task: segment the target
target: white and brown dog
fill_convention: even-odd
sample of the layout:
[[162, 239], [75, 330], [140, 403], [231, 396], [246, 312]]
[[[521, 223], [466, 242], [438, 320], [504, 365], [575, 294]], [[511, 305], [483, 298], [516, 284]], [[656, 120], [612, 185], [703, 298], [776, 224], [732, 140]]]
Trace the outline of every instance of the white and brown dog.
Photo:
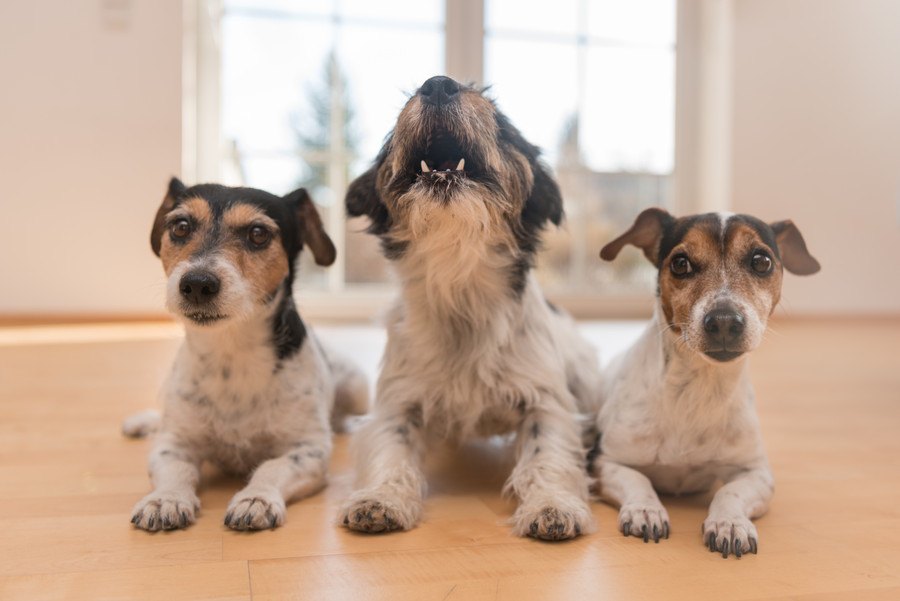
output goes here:
[[421, 517], [426, 484], [421, 461], [431, 443], [517, 432], [517, 462], [504, 490], [520, 500], [512, 521], [515, 533], [553, 541], [574, 537], [592, 527], [578, 413], [592, 409], [599, 392], [597, 359], [594, 350], [577, 334], [573, 321], [547, 302], [530, 272], [544, 226], [560, 223], [563, 213], [560, 190], [538, 157], [539, 153], [479, 90], [440, 76], [427, 80], [407, 102], [373, 167], [351, 184], [346, 200], [349, 215], [370, 217], [370, 232], [380, 236], [385, 255], [394, 263], [403, 290], [388, 319], [388, 338], [371, 421], [356, 437], [356, 489], [341, 510], [340, 521], [349, 528], [367, 533], [413, 528]]
[[600, 257], [612, 261], [626, 244], [635, 244], [658, 269], [658, 301], [653, 321], [636, 343], [610, 364], [604, 375], [604, 399], [597, 421], [600, 436], [592, 466], [599, 478], [602, 497], [619, 506], [619, 527], [622, 533], [656, 541], [669, 536], [669, 518], [656, 493], [687, 494], [708, 490], [717, 480], [725, 483], [714, 496], [702, 528], [704, 544], [725, 556], [757, 551], [758, 532], [751, 520], [766, 513], [773, 490], [773, 479], [762, 442], [746, 356], [760, 344], [770, 316], [780, 298], [783, 269], [805, 276], [819, 271], [819, 263], [810, 255], [799, 231], [790, 220], [769, 225], [748, 215], [708, 214], [677, 219], [660, 209], [649, 209], [640, 214], [630, 230], [604, 247]]
[[[336, 252], [306, 191], [301, 189], [281, 198], [256, 189], [201, 185], [188, 188], [174, 178], [156, 216], [151, 235], [152, 250], [161, 258], [167, 278], [167, 308], [185, 324], [186, 336], [163, 389], [165, 412], [148, 463], [154, 490], [134, 506], [132, 524], [149, 531], [183, 528], [194, 522], [200, 504], [196, 494], [202, 461], [208, 460], [231, 474], [252, 474], [247, 485], [231, 499], [225, 518], [226, 526], [239, 530], [268, 529], [284, 523], [286, 502], [312, 493], [323, 487], [332, 446], [332, 425], [344, 414], [365, 412], [369, 387], [360, 371], [331, 353], [326, 353], [298, 315], [292, 296], [296, 259], [303, 245], [310, 247], [318, 265], [331, 265]], [[122, 430], [133, 436], [155, 429], [159, 418], [150, 411], [126, 420]]]

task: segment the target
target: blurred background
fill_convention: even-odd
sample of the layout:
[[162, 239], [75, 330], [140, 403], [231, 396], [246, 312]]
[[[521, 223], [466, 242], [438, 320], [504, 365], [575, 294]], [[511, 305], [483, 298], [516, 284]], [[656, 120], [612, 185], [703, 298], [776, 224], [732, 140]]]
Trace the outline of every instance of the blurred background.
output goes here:
[[386, 306], [394, 290], [389, 270], [361, 220], [346, 220], [342, 200], [347, 184], [370, 163], [408, 96], [426, 78], [441, 73], [483, 86], [531, 141], [541, 146], [564, 191], [567, 222], [548, 234], [537, 272], [549, 297], [581, 317], [630, 317], [650, 314], [655, 273], [638, 252], [629, 252], [611, 265], [599, 261], [598, 250], [647, 206], [661, 206], [679, 214], [723, 210], [751, 213], [769, 221], [792, 218], [824, 270], [811, 278], [786, 277], [781, 313], [794, 316], [900, 315], [900, 44], [900, 2], [889, 0], [561, 0], [546, 3], [505, 0], [35, 0], [27, 2], [0, 0], [0, 206], [0, 319], [6, 322], [149, 318], [163, 315], [163, 273], [148, 244], [150, 225], [169, 177], [259, 187], [280, 195], [302, 185], [311, 190], [340, 253], [338, 263], [326, 270], [303, 260], [298, 294], [305, 316], [322, 319], [369, 319]]

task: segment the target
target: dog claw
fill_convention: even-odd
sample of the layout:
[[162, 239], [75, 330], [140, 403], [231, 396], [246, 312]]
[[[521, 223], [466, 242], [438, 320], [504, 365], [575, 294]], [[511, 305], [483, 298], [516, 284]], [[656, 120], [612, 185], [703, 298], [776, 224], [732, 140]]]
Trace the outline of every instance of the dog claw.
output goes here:
[[654, 524], [653, 529], [653, 535], [654, 543], [658, 544], [660, 539], [660, 534], [658, 526]]
[[757, 543], [756, 539], [752, 537], [749, 538], [750, 549], [751, 553], [756, 554], [758, 550]]
[[726, 539], [723, 541], [722, 550], [722, 556], [723, 558], [727, 558], [729, 553], [729, 541], [730, 540]]
[[647, 543], [649, 539], [649, 533], [647, 525], [643, 525], [642, 528], [642, 533], [643, 543]]
[[665, 521], [663, 525], [663, 535], [665, 539], [669, 539], [670, 527], [669, 522]]
[[624, 536], [627, 537], [631, 534], [630, 533], [631, 522], [629, 521], [630, 522], [625, 522], [622, 527], [622, 531]]
[[734, 543], [734, 545], [733, 552], [736, 557], [736, 558], [740, 558], [742, 555], [742, 542], [740, 539], [736, 539]]
[[710, 532], [708, 536], [707, 543], [710, 552], [717, 552], [716, 543], [716, 538], [715, 533]]

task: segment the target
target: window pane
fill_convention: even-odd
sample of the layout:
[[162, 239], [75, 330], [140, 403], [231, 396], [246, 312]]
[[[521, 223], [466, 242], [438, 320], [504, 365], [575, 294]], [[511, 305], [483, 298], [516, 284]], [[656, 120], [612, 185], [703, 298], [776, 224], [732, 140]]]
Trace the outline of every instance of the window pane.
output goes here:
[[659, 46], [672, 46], [675, 41], [675, 18], [676, 4], [675, 0], [591, 0], [587, 2], [588, 30], [590, 36], [636, 44], [647, 44]]
[[505, 31], [537, 32], [574, 35], [578, 25], [578, 18], [579, 0], [555, 0], [551, 2], [534, 2], [524, 3], [520, 0], [485, 0], [485, 13], [486, 27], [490, 32]]

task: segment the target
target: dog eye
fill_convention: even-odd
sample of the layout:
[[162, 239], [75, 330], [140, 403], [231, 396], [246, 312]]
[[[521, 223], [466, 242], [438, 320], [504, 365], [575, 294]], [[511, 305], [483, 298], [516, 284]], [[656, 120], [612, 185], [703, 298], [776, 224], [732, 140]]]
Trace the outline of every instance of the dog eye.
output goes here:
[[684, 255], [677, 255], [672, 260], [670, 264], [670, 271], [676, 276], [681, 277], [685, 277], [693, 272], [693, 267], [689, 259]]
[[272, 236], [271, 232], [267, 229], [261, 226], [252, 226], [248, 233], [248, 240], [253, 246], [262, 247], [268, 243], [271, 240]]
[[170, 227], [170, 232], [173, 238], [183, 240], [189, 236], [192, 230], [189, 220], [185, 219], [177, 219]]
[[755, 253], [751, 259], [751, 267], [755, 273], [762, 275], [769, 273], [772, 269], [773, 265], [772, 259], [765, 253]]

